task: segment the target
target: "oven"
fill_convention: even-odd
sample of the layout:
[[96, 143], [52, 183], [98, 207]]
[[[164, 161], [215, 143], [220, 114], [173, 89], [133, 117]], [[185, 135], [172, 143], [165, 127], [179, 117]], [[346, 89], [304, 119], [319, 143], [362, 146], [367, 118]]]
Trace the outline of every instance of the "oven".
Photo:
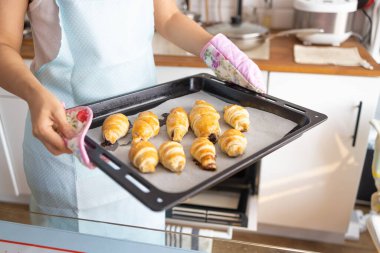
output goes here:
[[260, 166], [260, 160], [246, 169], [239, 172], [233, 176], [209, 189], [204, 191], [174, 207], [166, 210], [166, 218], [169, 223], [183, 224], [190, 223], [197, 223], [201, 226], [215, 227], [220, 225], [225, 226], [230, 226], [246, 228], [248, 227], [251, 229], [256, 227], [256, 204], [258, 189]]

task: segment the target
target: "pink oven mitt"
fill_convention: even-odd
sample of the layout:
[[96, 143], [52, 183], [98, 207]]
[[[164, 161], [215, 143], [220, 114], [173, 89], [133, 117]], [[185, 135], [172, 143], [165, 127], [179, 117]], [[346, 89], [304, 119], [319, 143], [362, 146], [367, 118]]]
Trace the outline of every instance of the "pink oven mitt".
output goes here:
[[66, 110], [66, 115], [68, 123], [75, 129], [76, 134], [73, 138], [69, 139], [64, 139], [66, 145], [73, 153], [79, 160], [80, 162], [89, 168], [95, 168], [95, 166], [91, 163], [87, 153], [85, 147], [84, 139], [88, 131], [91, 124], [93, 118], [93, 114], [92, 110], [88, 107], [84, 106], [79, 106]]
[[266, 93], [266, 86], [262, 79], [262, 74], [258, 66], [230, 40], [222, 34], [217, 34], [204, 46], [200, 54], [200, 56], [204, 61], [214, 72], [218, 78], [231, 82], [260, 93]]

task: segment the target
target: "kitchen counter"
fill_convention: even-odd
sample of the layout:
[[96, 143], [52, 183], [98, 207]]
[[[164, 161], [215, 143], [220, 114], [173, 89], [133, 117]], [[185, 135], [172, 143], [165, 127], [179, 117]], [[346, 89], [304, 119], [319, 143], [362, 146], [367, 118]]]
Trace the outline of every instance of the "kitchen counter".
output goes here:
[[[352, 38], [342, 44], [342, 47], [358, 47], [361, 56], [374, 66], [374, 70], [368, 70], [361, 67], [351, 67], [327, 65], [297, 64], [294, 60], [293, 49], [294, 44], [301, 44], [295, 37], [280, 37], [273, 39], [270, 43], [270, 60], [255, 60], [261, 69], [266, 71], [283, 72], [308, 73], [357, 76], [380, 77], [380, 65], [376, 63], [366, 50], [356, 39]], [[155, 55], [155, 61], [157, 66], [197, 67], [206, 67], [202, 60], [197, 57], [189, 55], [181, 55], [177, 56], [173, 55]], [[33, 43], [31, 39], [25, 39], [21, 49], [21, 55], [25, 58], [30, 59], [34, 57], [33, 47]]]
[[[304, 73], [325, 74], [338, 75], [361, 76], [377, 77], [380, 76], [380, 65], [375, 62], [367, 51], [356, 39], [352, 38], [342, 44], [342, 47], [358, 47], [361, 56], [374, 66], [374, 70], [368, 70], [361, 67], [350, 67], [326, 65], [298, 64], [294, 62], [293, 49], [294, 44], [301, 44], [295, 37], [279, 37], [270, 42], [270, 60], [255, 60], [261, 69], [267, 71]], [[155, 55], [155, 61], [157, 66], [197, 67], [206, 67], [202, 60], [197, 57], [189, 55], [181, 55], [177, 56], [173, 55]], [[33, 47], [33, 43], [31, 39], [25, 39], [21, 49], [21, 54], [23, 58], [30, 59], [34, 57]]]
[[[262, 70], [268, 71], [281, 72], [309, 73], [320, 74], [345, 75], [359, 76], [380, 77], [380, 65], [375, 62], [371, 56], [361, 44], [353, 38], [350, 39], [341, 45], [344, 47], [358, 47], [360, 55], [372, 65], [374, 66], [374, 70], [368, 70], [361, 67], [351, 67], [327, 65], [298, 64], [294, 62], [293, 52], [293, 46], [296, 44], [302, 44], [294, 37], [280, 37], [272, 40], [270, 43], [270, 56], [269, 60], [254, 60]], [[170, 66], [193, 67], [206, 67], [202, 60], [197, 57], [193, 57], [156, 55], [155, 59], [157, 66]]]

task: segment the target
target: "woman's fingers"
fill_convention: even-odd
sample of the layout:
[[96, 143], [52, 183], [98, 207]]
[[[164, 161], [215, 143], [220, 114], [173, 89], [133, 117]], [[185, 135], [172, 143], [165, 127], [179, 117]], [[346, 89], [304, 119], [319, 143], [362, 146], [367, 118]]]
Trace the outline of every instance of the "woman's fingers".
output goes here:
[[43, 144], [48, 151], [55, 156], [57, 156], [63, 154], [65, 153], [61, 151], [54, 147], [48, 143], [47, 142], [43, 142]]
[[66, 146], [63, 139], [62, 138], [53, 128], [52, 124], [50, 124], [47, 122], [44, 124], [40, 124], [33, 128], [33, 132], [34, 136], [40, 140], [51, 153], [55, 155], [59, 155], [65, 153], [72, 153]]
[[62, 109], [55, 111], [53, 115], [53, 120], [57, 129], [65, 138], [70, 139], [74, 137], [75, 135], [75, 131], [74, 129], [67, 121], [65, 110], [62, 108]]
[[65, 153], [73, 153], [66, 147], [64, 139], [70, 139], [75, 136], [75, 131], [69, 123], [67, 122], [65, 110], [60, 101], [48, 91], [43, 89], [38, 93], [34, 94], [33, 99], [28, 101], [31, 117], [33, 129], [33, 135], [41, 141], [44, 145], [52, 154], [57, 155]]
[[40, 137], [42, 141], [52, 154], [57, 155], [59, 155], [65, 153], [69, 154], [72, 153], [66, 146], [62, 138], [57, 132], [52, 129], [54, 128], [51, 128], [46, 130], [42, 136]]

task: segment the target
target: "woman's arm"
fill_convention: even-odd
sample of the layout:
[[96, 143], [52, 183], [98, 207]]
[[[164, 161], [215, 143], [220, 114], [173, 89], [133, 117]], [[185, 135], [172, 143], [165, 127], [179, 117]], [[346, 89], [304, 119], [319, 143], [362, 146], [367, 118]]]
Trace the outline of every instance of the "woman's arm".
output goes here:
[[24, 17], [28, 6], [28, 0], [0, 0], [0, 86], [6, 90], [25, 100], [28, 104], [31, 114], [33, 129], [33, 133], [47, 148], [52, 153], [56, 155], [63, 153], [72, 153], [65, 146], [63, 139], [55, 130], [56, 128], [67, 137], [71, 136], [73, 132], [70, 125], [66, 121], [66, 117], [65, 112], [60, 102], [48, 91], [43, 87], [31, 72], [25, 65], [19, 52], [22, 44], [23, 34]]
[[213, 37], [196, 23], [184, 15], [182, 13], [177, 7], [175, 0], [154, 0], [155, 16], [155, 23], [156, 29], [163, 37], [172, 42], [178, 46], [191, 53], [195, 55], [199, 55], [203, 46]]
[[0, 83], [1, 87], [10, 92], [27, 101], [34, 91], [40, 86], [38, 82], [26, 67], [19, 53], [22, 41], [22, 36], [24, 21], [24, 16], [28, 5], [27, 0], [21, 1], [14, 1], [0, 0], [0, 55], [2, 60], [0, 62]]
[[175, 0], [154, 0], [156, 30], [164, 37], [178, 46], [202, 58], [206, 64], [213, 70], [217, 77], [250, 89], [260, 93], [266, 93], [266, 86], [263, 80], [262, 74], [258, 66], [243, 52], [226, 37], [221, 34], [213, 36], [208, 33], [201, 27], [180, 12], [177, 7]]

